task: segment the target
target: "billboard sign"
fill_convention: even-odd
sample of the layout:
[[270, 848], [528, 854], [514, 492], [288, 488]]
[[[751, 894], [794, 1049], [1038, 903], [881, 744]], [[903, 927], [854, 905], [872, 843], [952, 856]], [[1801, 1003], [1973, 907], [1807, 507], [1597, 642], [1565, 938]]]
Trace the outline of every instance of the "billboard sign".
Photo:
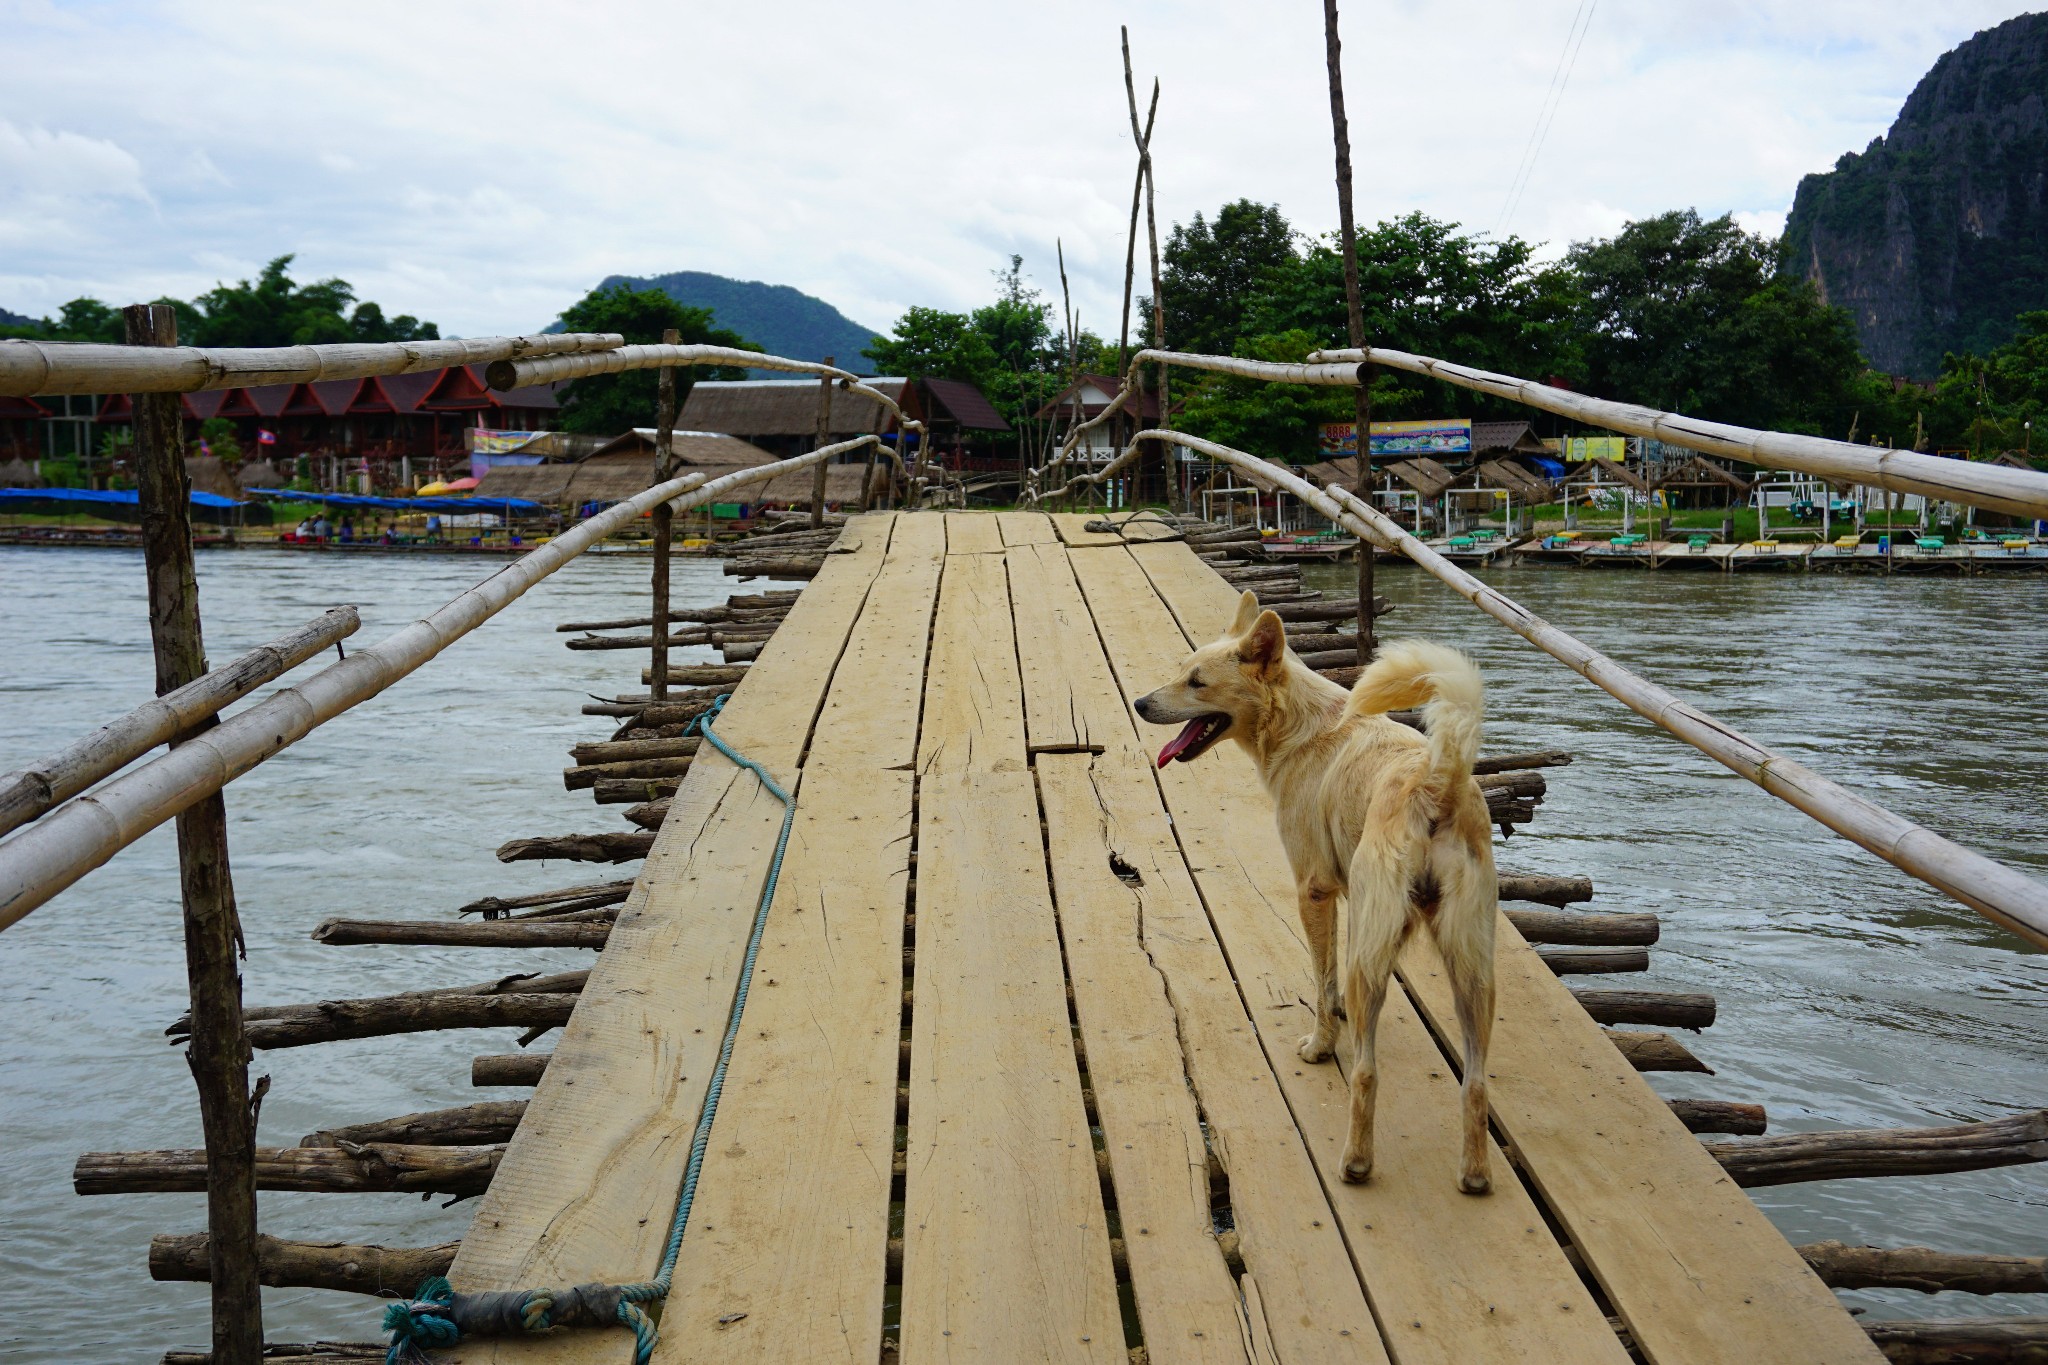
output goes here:
[[[1471, 419], [1435, 419], [1422, 421], [1372, 422], [1370, 439], [1371, 455], [1374, 460], [1395, 460], [1419, 456], [1451, 456], [1469, 454], [1471, 449]], [[1330, 459], [1356, 455], [1356, 423], [1328, 423], [1319, 428], [1319, 449], [1324, 458]]]

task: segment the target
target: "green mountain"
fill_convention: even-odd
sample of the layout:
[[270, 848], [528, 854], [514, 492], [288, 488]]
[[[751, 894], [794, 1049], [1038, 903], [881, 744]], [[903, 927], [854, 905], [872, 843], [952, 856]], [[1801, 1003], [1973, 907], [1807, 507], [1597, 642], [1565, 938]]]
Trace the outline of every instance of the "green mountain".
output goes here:
[[1984, 353], [2012, 339], [2019, 312], [2048, 308], [2048, 14], [2036, 12], [1982, 31], [1941, 57], [1913, 90], [1887, 135], [1838, 160], [1833, 171], [1803, 178], [1782, 239], [1782, 269], [1811, 278], [1826, 299], [1852, 313], [1867, 358], [1880, 370], [1924, 379], [1937, 373], [1945, 351]]
[[716, 324], [733, 330], [766, 348], [769, 353], [803, 360], [820, 361], [829, 354], [840, 366], [860, 371], [870, 366], [860, 353], [879, 334], [850, 320], [829, 303], [789, 286], [738, 280], [706, 272], [680, 271], [651, 277], [607, 276], [600, 288], [622, 283], [636, 289], [658, 289], [686, 306], [711, 309]]

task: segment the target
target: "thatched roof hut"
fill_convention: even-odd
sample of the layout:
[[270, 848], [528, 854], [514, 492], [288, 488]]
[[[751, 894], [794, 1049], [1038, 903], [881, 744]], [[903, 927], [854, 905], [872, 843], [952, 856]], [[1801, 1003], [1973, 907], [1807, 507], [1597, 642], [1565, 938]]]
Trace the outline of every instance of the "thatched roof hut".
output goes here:
[[36, 463], [25, 459], [15, 458], [0, 462], [0, 487], [27, 488], [41, 488], [44, 483]]
[[[790, 437], [812, 442], [817, 434], [820, 387], [815, 381], [749, 380], [741, 381], [703, 381], [693, 385], [677, 421], [693, 431], [724, 433], [776, 447]], [[836, 388], [832, 390], [828, 436], [832, 442], [864, 434], [881, 434], [894, 430], [894, 418], [888, 409], [862, 393]], [[908, 382], [900, 377], [862, 381], [902, 404]]]

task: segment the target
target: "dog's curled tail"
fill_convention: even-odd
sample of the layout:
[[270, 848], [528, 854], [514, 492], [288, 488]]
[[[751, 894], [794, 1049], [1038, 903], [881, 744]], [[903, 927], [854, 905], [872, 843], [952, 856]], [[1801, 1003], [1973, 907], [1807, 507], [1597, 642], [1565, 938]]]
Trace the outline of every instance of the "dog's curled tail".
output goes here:
[[1462, 651], [1429, 641], [1412, 639], [1387, 642], [1353, 687], [1344, 709], [1346, 718], [1420, 706], [1430, 749], [1431, 783], [1448, 792], [1450, 782], [1470, 774], [1480, 746], [1483, 717], [1483, 683], [1476, 665]]

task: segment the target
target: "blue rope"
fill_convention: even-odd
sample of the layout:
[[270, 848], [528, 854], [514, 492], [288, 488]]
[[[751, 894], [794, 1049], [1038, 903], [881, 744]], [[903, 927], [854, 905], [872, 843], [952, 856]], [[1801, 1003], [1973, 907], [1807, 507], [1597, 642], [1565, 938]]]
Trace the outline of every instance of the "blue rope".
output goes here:
[[750, 771], [784, 807], [783, 820], [756, 911], [725, 1032], [692, 1143], [663, 1259], [652, 1280], [622, 1285], [588, 1285], [569, 1290], [531, 1290], [458, 1295], [443, 1277], [426, 1280], [413, 1298], [390, 1305], [383, 1326], [391, 1335], [386, 1365], [426, 1361], [423, 1348], [452, 1346], [467, 1336], [497, 1336], [614, 1321], [635, 1331], [637, 1365], [647, 1365], [658, 1335], [654, 1321], [640, 1305], [660, 1302], [668, 1296], [774, 895], [793, 825], [795, 799], [757, 762], [734, 751], [710, 725], [729, 699], [730, 693], [718, 695], [685, 732], [699, 734], [737, 766]]

